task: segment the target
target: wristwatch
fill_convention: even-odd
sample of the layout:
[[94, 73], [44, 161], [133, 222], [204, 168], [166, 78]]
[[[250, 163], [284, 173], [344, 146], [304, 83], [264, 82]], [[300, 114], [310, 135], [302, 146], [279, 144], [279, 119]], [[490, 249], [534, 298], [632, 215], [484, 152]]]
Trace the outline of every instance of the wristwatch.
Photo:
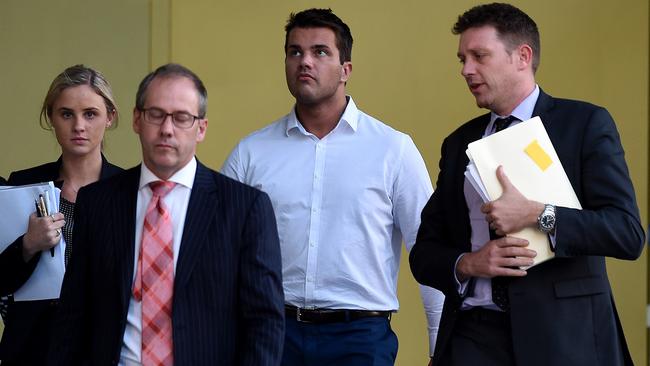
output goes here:
[[539, 230], [545, 233], [550, 233], [554, 230], [556, 225], [555, 206], [549, 204], [545, 204], [544, 209], [537, 219], [538, 225]]

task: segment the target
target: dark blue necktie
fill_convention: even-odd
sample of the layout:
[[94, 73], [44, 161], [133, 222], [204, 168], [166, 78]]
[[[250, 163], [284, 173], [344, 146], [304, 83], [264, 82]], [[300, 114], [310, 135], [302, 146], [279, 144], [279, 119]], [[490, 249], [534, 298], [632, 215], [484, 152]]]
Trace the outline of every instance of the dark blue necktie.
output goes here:
[[[504, 311], [509, 311], [509, 306], [508, 285], [511, 277], [494, 277], [491, 282], [492, 286], [492, 300], [498, 307]], [[516, 117], [510, 116], [506, 118], [497, 118], [494, 123], [495, 129], [495, 133], [501, 131], [510, 126], [513, 121], [518, 119]], [[491, 228], [489, 231], [491, 241], [501, 237], [494, 232]]]
[[509, 116], [506, 118], [498, 118], [494, 121], [495, 129], [495, 133], [501, 131], [510, 126], [510, 125], [513, 121], [517, 120], [517, 118], [513, 116]]

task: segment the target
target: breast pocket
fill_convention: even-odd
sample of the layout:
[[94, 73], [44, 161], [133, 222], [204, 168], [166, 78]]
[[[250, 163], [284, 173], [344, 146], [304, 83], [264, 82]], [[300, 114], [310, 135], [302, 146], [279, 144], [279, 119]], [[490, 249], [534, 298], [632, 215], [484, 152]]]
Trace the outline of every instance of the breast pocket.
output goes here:
[[605, 281], [600, 277], [585, 277], [587, 278], [582, 278], [565, 281], [557, 282], [554, 284], [555, 296], [558, 298], [565, 298], [585, 296], [600, 294], [604, 293], [608, 291], [608, 287]]

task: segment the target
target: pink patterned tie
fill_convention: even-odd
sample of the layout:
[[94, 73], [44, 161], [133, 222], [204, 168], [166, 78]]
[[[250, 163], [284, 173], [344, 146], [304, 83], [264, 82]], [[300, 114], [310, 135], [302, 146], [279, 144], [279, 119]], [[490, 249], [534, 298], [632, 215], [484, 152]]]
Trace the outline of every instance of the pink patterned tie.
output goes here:
[[133, 295], [136, 301], [142, 301], [142, 349], [141, 360], [143, 365], [173, 365], [172, 316], [172, 306], [174, 275], [172, 222], [167, 207], [161, 199], [174, 188], [175, 182], [157, 181], [149, 184], [153, 194], [146, 211], [140, 251], [133, 290]]

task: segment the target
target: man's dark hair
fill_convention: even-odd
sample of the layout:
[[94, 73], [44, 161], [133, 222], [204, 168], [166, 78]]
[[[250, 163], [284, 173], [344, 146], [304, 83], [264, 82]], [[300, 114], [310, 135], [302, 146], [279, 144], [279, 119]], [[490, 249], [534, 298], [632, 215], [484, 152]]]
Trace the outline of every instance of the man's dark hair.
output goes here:
[[144, 110], [147, 90], [151, 82], [158, 77], [162, 78], [181, 77], [185, 77], [191, 80], [194, 84], [199, 96], [199, 118], [205, 118], [207, 111], [207, 91], [201, 79], [193, 72], [187, 68], [179, 64], [169, 63], [159, 67], [154, 71], [150, 73], [143, 79], [139, 85], [136, 97], [136, 101], [135, 105], [138, 110]]
[[466, 31], [467, 29], [480, 27], [488, 25], [496, 28], [499, 37], [506, 45], [507, 50], [510, 52], [519, 45], [526, 44], [530, 46], [533, 52], [533, 70], [535, 73], [539, 65], [541, 50], [539, 31], [535, 22], [525, 13], [519, 9], [509, 4], [503, 3], [492, 3], [475, 6], [458, 17], [457, 22], [453, 25], [452, 33], [458, 35]]
[[351, 57], [353, 40], [350, 29], [342, 20], [333, 13], [331, 9], [322, 9], [312, 8], [296, 13], [291, 13], [285, 28], [286, 33], [285, 38], [285, 44], [284, 48], [286, 54], [287, 48], [287, 44], [290, 31], [295, 28], [316, 28], [325, 27], [330, 29], [334, 32], [336, 39], [336, 44], [338, 49], [341, 64], [347, 61], [351, 61]]

